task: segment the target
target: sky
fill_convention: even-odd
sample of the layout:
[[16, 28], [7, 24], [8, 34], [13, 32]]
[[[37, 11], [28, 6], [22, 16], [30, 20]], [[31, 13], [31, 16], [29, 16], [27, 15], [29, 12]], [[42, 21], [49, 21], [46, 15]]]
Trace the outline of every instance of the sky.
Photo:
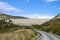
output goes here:
[[60, 13], [60, 0], [0, 0], [0, 13], [3, 13], [16, 16], [22, 16], [27, 17], [33, 19], [50, 19], [54, 17], [55, 16]]

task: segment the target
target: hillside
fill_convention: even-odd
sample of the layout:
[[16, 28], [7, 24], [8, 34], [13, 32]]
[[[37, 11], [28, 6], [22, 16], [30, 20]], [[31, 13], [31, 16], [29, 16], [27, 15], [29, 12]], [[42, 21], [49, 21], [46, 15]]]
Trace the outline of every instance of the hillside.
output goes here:
[[34, 32], [34, 28], [33, 30], [30, 26], [24, 26], [16, 25], [12, 23], [8, 22], [4, 22], [6, 21], [4, 20], [3, 19], [1, 23], [1, 19], [0, 22], [0, 40], [36, 40], [36, 38], [38, 35], [38, 34], [35, 30]]
[[[60, 35], [60, 14], [59, 14], [50, 20], [46, 22], [41, 25], [33, 25], [33, 27], [39, 29], [40, 30], [41, 30], [52, 33], [59, 35]], [[35, 26], [36, 27], [34, 27], [34, 26]]]
[[10, 19], [28, 19], [28, 18], [20, 16], [13, 16], [5, 14], [2, 14], [1, 12], [0, 16], [5, 16]]

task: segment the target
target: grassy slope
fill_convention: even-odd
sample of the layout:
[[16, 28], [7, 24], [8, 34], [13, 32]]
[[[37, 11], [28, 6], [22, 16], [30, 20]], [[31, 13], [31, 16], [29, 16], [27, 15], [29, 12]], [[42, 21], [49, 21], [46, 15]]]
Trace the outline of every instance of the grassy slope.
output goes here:
[[34, 37], [36, 37], [36, 33], [30, 29], [19, 29], [21, 30], [17, 30], [13, 32], [5, 33], [1, 34], [0, 32], [0, 40], [35, 40]]
[[59, 35], [60, 35], [60, 18], [58, 19], [51, 19], [50, 21], [43, 23], [45, 24], [39, 25], [33, 25], [34, 28], [41, 30], [52, 33]]
[[34, 40], [35, 38], [38, 34], [38, 33], [34, 31], [31, 27], [27, 26], [22, 26], [16, 25], [12, 23], [11, 24], [3, 21], [1, 22], [0, 20], [0, 40]]

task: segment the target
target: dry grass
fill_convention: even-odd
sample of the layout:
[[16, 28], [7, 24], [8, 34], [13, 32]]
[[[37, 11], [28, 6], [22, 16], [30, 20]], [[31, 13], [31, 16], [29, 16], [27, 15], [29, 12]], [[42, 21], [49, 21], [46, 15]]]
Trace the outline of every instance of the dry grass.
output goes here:
[[33, 40], [33, 39], [36, 35], [37, 33], [36, 32], [31, 30], [32, 29], [19, 29], [21, 30], [17, 30], [13, 32], [7, 33], [2, 33], [4, 34], [0, 33], [0, 40]]

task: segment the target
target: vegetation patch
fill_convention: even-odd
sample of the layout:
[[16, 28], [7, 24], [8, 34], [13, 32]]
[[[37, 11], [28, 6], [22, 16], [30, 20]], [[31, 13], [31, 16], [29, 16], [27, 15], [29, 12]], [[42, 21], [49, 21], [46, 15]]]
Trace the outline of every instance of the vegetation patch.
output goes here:
[[12, 23], [8, 22], [5, 22], [4, 20], [0, 22], [0, 40], [36, 40], [36, 38], [38, 35], [38, 34], [35, 30], [34, 32], [34, 28], [33, 30], [30, 26], [24, 26], [16, 25]]
[[37, 33], [34, 31], [30, 29], [19, 29], [21, 30], [17, 30], [13, 32], [5, 33], [1, 34], [3, 33], [0, 33], [0, 40], [35, 40], [35, 39], [38, 34], [39, 33]]
[[50, 21], [46, 22], [41, 25], [32, 25], [34, 29], [35, 28], [39, 30], [42, 30], [47, 32], [52, 33], [59, 35], [60, 35], [60, 19], [51, 19]]

